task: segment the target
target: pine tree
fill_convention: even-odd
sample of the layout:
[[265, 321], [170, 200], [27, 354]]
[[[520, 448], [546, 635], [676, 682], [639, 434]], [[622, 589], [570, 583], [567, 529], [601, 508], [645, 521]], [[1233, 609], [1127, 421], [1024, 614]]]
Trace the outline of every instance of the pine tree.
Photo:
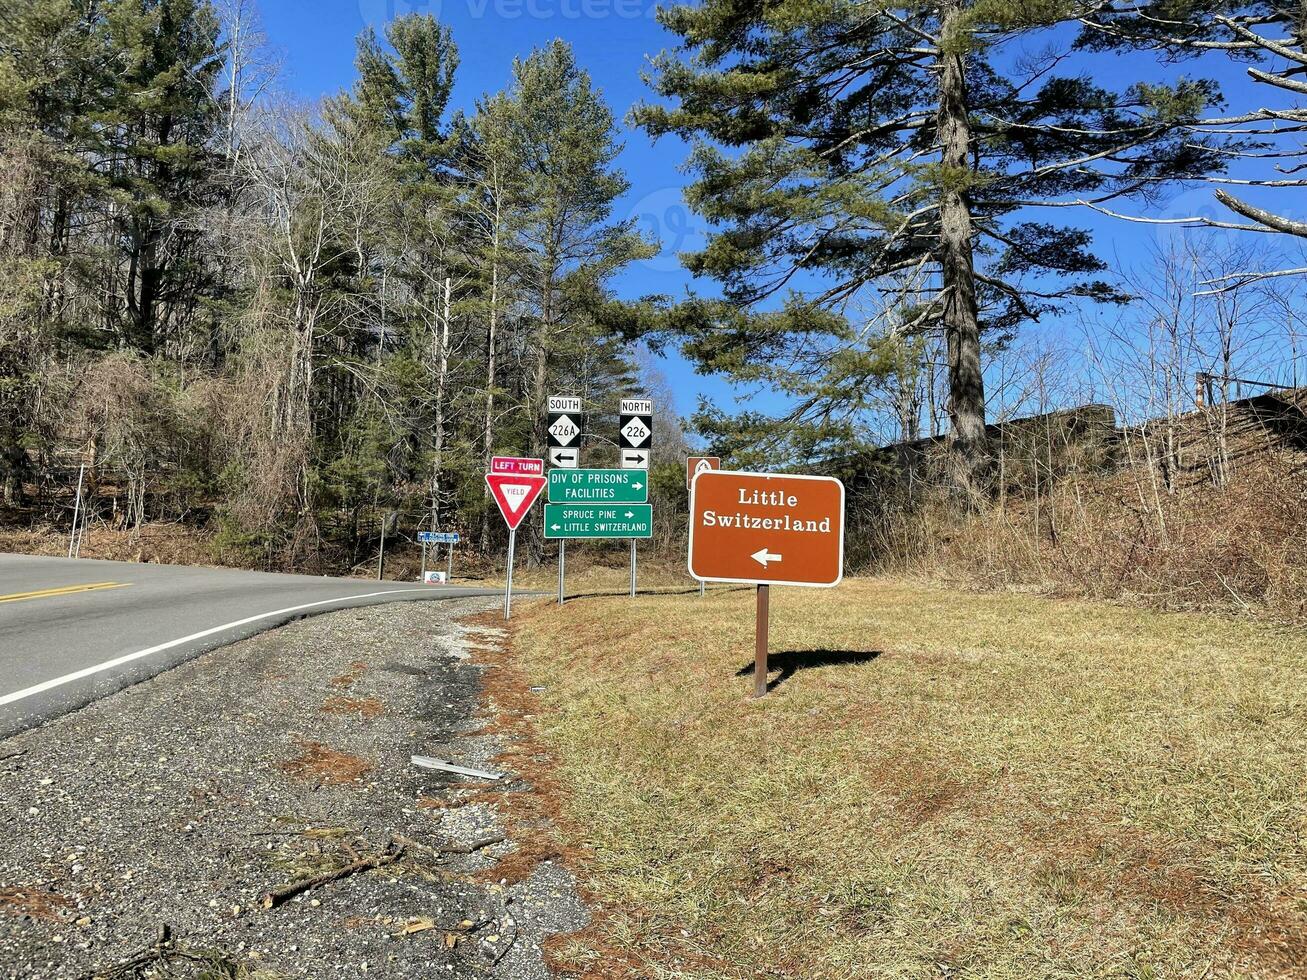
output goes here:
[[[678, 134], [693, 143], [688, 201], [717, 227], [704, 250], [687, 257], [691, 272], [721, 281], [723, 302], [690, 304], [671, 317], [671, 326], [688, 334], [686, 351], [706, 369], [781, 388], [800, 405], [783, 423], [812, 427], [813, 437], [797, 439], [817, 449], [839, 431], [828, 424], [864, 396], [855, 386], [862, 374], [884, 369], [848, 324], [847, 310], [870, 294], [909, 309], [908, 328], [941, 330], [946, 342], [956, 483], [971, 496], [982, 492], [988, 476], [981, 334], [1000, 340], [1019, 326], [1079, 298], [1118, 302], [1122, 296], [1102, 278], [1086, 232], [1043, 219], [1076, 200], [1105, 201], [1149, 193], [1162, 181], [1199, 176], [1219, 167], [1218, 160], [1182, 128], [1217, 97], [1211, 84], [1181, 79], [1171, 86], [1136, 84], [1112, 91], [1083, 71], [1060, 73], [1080, 7], [1069, 0], [943, 0], [925, 5], [779, 0], [710, 0], [663, 11], [661, 21], [682, 40], [679, 56], [660, 56], [651, 83], [672, 105], [640, 106], [634, 115], [653, 135]], [[1039, 40], [1059, 45], [1022, 58]], [[746, 420], [760, 433], [767, 421], [754, 415]]]
[[[1186, 216], [1183, 224], [1256, 232], [1270, 232], [1307, 239], [1307, 222], [1284, 213], [1284, 208], [1264, 207], [1247, 198], [1249, 188], [1299, 189], [1307, 185], [1300, 175], [1307, 163], [1307, 150], [1298, 134], [1307, 120], [1307, 109], [1299, 104], [1307, 88], [1300, 78], [1307, 69], [1307, 24], [1302, 3], [1277, 0], [1167, 0], [1149, 3], [1102, 3], [1086, 14], [1085, 47], [1112, 53], [1123, 48], [1148, 47], [1171, 59], [1233, 62], [1242, 67], [1261, 97], [1248, 107], [1196, 120], [1194, 127], [1195, 139], [1220, 135], [1232, 137], [1226, 155], [1248, 161], [1275, 160], [1274, 173], [1265, 177], [1249, 166], [1236, 177], [1213, 177], [1215, 200], [1232, 213], [1224, 217]], [[1307, 267], [1226, 275], [1207, 285], [1218, 290], [1236, 289], [1265, 278], [1307, 274]], [[1130, 214], [1129, 219], [1147, 223], [1154, 219]]]
[[207, 273], [196, 251], [199, 235], [192, 213], [212, 199], [217, 161], [212, 142], [223, 122], [215, 95], [223, 67], [218, 18], [207, 0], [112, 0], [104, 6], [104, 30], [118, 66], [103, 109], [93, 117], [99, 155], [105, 160], [111, 194], [108, 218], [126, 244], [121, 289], [123, 344], [149, 354], [185, 324], [166, 321], [192, 314], [193, 308], [180, 301]]

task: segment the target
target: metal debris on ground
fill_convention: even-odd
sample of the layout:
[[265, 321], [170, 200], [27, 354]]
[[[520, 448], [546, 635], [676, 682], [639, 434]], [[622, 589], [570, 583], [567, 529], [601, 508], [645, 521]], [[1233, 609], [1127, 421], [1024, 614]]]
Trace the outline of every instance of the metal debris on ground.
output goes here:
[[433, 757], [414, 755], [411, 759], [412, 764], [420, 768], [436, 770], [469, 777], [495, 781], [502, 779], [504, 774], [480, 770], [456, 765]]

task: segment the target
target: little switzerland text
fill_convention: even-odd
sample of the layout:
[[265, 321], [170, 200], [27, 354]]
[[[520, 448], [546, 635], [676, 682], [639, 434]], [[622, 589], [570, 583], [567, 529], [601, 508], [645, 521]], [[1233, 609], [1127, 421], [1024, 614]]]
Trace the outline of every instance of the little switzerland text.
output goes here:
[[737, 513], [732, 515], [720, 514], [711, 510], [704, 510], [702, 517], [703, 526], [708, 527], [720, 526], [726, 528], [759, 529], [814, 533], [830, 533], [832, 529], [831, 517], [827, 517], [820, 520], [793, 518], [787, 515], [778, 517], [758, 517]]

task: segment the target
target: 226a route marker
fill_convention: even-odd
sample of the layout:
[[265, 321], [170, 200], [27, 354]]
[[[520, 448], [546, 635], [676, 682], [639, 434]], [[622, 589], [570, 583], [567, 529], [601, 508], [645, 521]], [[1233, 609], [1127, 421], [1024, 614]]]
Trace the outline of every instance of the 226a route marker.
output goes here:
[[767, 694], [769, 602], [769, 588], [772, 584], [811, 587], [834, 587], [843, 579], [845, 491], [840, 480], [828, 477], [781, 475], [704, 469], [692, 478], [688, 565], [690, 574], [701, 581], [755, 584], [757, 588], [755, 646], [754, 698]]

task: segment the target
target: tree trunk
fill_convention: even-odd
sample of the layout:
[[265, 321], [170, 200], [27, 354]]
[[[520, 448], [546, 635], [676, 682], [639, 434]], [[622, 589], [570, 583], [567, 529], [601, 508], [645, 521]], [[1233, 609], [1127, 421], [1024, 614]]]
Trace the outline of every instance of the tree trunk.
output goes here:
[[449, 357], [451, 302], [451, 279], [447, 276], [444, 281], [443, 292], [443, 312], [439, 329], [435, 339], [437, 344], [436, 359], [436, 392], [434, 454], [431, 488], [431, 530], [437, 531], [441, 496], [441, 484], [446, 438], [446, 393], [449, 369]]
[[[494, 391], [496, 382], [496, 353], [499, 297], [501, 208], [498, 190], [496, 185], [494, 228], [488, 324], [487, 349], [486, 397], [483, 427], [483, 471], [489, 474], [493, 450]], [[481, 549], [484, 554], [489, 546], [492, 503], [489, 498], [488, 484], [483, 490], [484, 502], [481, 535]]]
[[[546, 415], [549, 357], [549, 351], [553, 336], [554, 306], [554, 292], [559, 264], [552, 251], [545, 254], [545, 273], [542, 277], [543, 285], [541, 300], [541, 324], [537, 340], [536, 357], [530, 391], [529, 408], [533, 414], [531, 451], [533, 456], [544, 458], [547, 454], [547, 420]], [[541, 522], [530, 525], [528, 533], [528, 565], [536, 568], [543, 562], [544, 550], [543, 526]]]
[[964, 56], [961, 52], [958, 24], [963, 13], [959, 0], [945, 4], [941, 27], [942, 52], [939, 67], [939, 103], [937, 122], [944, 184], [940, 200], [940, 248], [944, 299], [943, 324], [947, 345], [949, 376], [949, 412], [952, 424], [951, 453], [953, 476], [957, 489], [973, 503], [986, 493], [991, 465], [985, 430], [985, 400], [973, 257], [973, 222], [966, 183], [971, 173], [970, 158], [971, 137], [967, 107]]

